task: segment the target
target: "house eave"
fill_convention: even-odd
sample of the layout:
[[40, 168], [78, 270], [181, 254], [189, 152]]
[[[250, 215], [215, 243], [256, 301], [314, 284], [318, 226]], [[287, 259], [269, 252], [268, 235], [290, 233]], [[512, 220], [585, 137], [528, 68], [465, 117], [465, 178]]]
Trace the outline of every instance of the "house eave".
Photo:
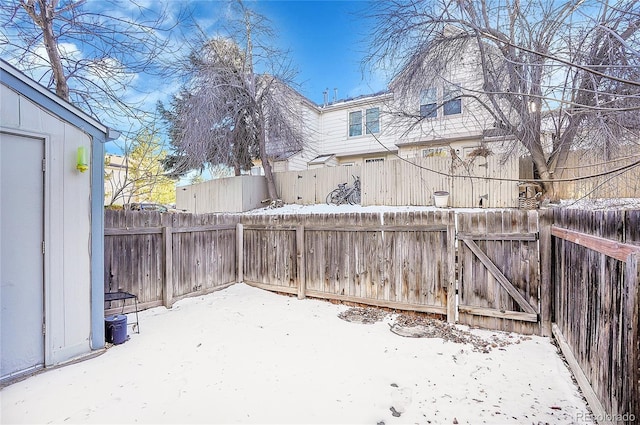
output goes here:
[[[17, 90], [19, 88], [15, 83], [11, 81], [13, 79], [38, 93], [81, 120], [94, 127], [95, 129], [104, 134], [106, 139], [112, 139], [120, 135], [118, 132], [106, 126], [94, 118], [85, 113], [78, 108], [53, 93], [45, 87], [29, 77], [4, 59], [0, 59], [0, 78], [10, 87]], [[34, 102], [38, 100], [30, 97]]]
[[363, 150], [336, 154], [336, 158], [340, 159], [349, 157], [358, 156], [366, 156], [368, 157], [373, 156], [377, 156], [389, 154], [397, 154], [399, 150], [395, 149], [386, 149], [384, 150], [373, 151], [371, 150]]
[[483, 134], [476, 134], [476, 135], [456, 137], [435, 139], [427, 140], [416, 140], [404, 141], [396, 142], [395, 145], [400, 148], [403, 147], [426, 146], [434, 146], [447, 145], [453, 143], [471, 141], [483, 141]]
[[359, 96], [359, 97], [340, 100], [330, 103], [326, 105], [319, 106], [320, 112], [328, 112], [334, 110], [347, 108], [354, 107], [362, 105], [369, 105], [379, 103], [379, 102], [388, 100], [393, 98], [393, 92], [389, 91], [384, 91], [378, 93], [367, 95]]

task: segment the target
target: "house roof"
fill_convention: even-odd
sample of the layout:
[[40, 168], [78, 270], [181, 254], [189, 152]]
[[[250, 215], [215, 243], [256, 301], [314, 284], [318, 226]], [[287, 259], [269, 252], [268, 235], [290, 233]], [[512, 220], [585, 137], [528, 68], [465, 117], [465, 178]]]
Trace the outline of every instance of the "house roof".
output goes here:
[[[0, 59], [0, 80], [8, 86], [20, 92], [53, 112], [57, 110], [63, 113], [58, 115], [71, 115], [90, 125], [100, 132], [105, 134], [107, 139], [110, 140], [120, 137], [118, 132], [106, 126], [70, 103], [59, 97], [48, 89], [25, 74], [3, 59]], [[34, 97], [37, 97], [36, 94], [45, 98], [48, 102], [37, 101]], [[32, 90], [29, 94], [19, 86], [27, 87]]]
[[302, 149], [296, 149], [294, 150], [290, 150], [278, 152], [271, 153], [268, 155], [270, 159], [276, 161], [280, 161], [288, 159], [302, 151]]
[[323, 164], [335, 157], [335, 155], [333, 154], [322, 154], [309, 161], [309, 164]]
[[105, 159], [106, 160], [105, 164], [105, 168], [109, 167], [112, 168], [128, 168], [128, 159], [123, 156], [118, 155], [108, 154]]
[[393, 97], [393, 92], [389, 90], [385, 90], [372, 94], [363, 95], [334, 101], [325, 105], [317, 106], [322, 111], [339, 108], [352, 106], [355, 104], [361, 103], [365, 104], [373, 101], [377, 102], [380, 98]]

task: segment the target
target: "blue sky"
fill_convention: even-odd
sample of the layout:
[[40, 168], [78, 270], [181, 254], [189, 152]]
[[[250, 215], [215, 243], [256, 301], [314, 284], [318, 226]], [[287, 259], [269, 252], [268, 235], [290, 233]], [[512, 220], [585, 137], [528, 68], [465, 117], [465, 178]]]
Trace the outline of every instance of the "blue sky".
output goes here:
[[[299, 71], [296, 81], [300, 86], [299, 91], [311, 100], [319, 104], [323, 102], [323, 91], [329, 89], [329, 101], [334, 98], [336, 87], [339, 99], [374, 93], [386, 88], [386, 77], [378, 75], [363, 75], [361, 68], [361, 61], [367, 46], [366, 39], [369, 32], [368, 23], [362, 16], [370, 2], [362, 0], [332, 1], [310, 0], [292, 0], [286, 1], [260, 0], [247, 2], [246, 6], [264, 15], [271, 21], [271, 25], [277, 36], [276, 41], [281, 49], [290, 51], [291, 64]], [[222, 7], [227, 3], [216, 1], [201, 1], [196, 4], [197, 17], [206, 18], [206, 14], [214, 12], [209, 8]]]
[[[369, 21], [363, 16], [373, 2], [368, 0], [336, 0], [332, 1], [312, 0], [245, 0], [245, 6], [267, 17], [276, 36], [274, 42], [279, 49], [289, 51], [289, 57], [292, 67], [298, 70], [295, 88], [312, 101], [322, 105], [324, 91], [328, 89], [328, 100], [332, 101], [337, 92], [337, 98], [342, 99], [375, 93], [385, 89], [389, 79], [380, 72], [374, 75], [362, 72], [362, 59], [368, 47], [367, 36], [370, 32]], [[147, 7], [152, 14], [166, 6], [170, 12], [169, 19], [162, 25], [170, 29], [178, 17], [178, 10], [182, 8], [194, 9], [194, 16], [209, 38], [219, 35], [230, 4], [230, 0], [138, 0], [134, 3], [124, 0], [116, 4], [102, 0], [89, 0], [81, 7], [92, 12], [127, 19], [133, 16], [139, 17], [140, 11]], [[119, 87], [121, 99], [130, 104], [137, 105], [154, 114], [158, 100], [167, 104], [180, 85], [180, 79], [177, 74], [175, 80], [161, 79], [153, 75], [129, 74], [132, 80]], [[38, 53], [29, 59], [39, 66], [28, 71], [30, 76], [47, 85], [50, 71], [43, 45], [36, 45]], [[70, 58], [92, 60], [91, 47], [65, 38], [60, 40], [61, 46]], [[107, 125], [125, 131], [132, 131], [136, 125], [128, 122], [126, 118], [98, 116], [100, 120]], [[181, 44], [179, 32], [188, 37], [189, 26], [183, 24], [174, 35], [163, 34]], [[107, 144], [107, 151], [114, 153], [119, 151], [122, 141]], [[0, 45], [0, 52], [5, 59], [12, 55]], [[180, 44], [182, 54], [188, 54], [189, 46]], [[2, 34], [10, 39], [14, 34], [3, 29]], [[22, 69], [21, 62], [14, 60], [14, 64]]]
[[333, 99], [334, 88], [338, 88], [338, 98], [352, 97], [376, 92], [387, 87], [384, 78], [361, 74], [361, 60], [367, 47], [366, 38], [369, 31], [366, 20], [362, 19], [361, 13], [367, 8], [367, 1], [292, 1], [264, 1], [259, 3], [257, 8], [264, 10], [264, 14], [272, 20], [274, 28], [281, 36], [282, 47], [290, 48], [293, 61], [300, 71], [298, 78], [303, 94], [317, 103], [322, 103], [324, 90], [329, 89], [329, 100]]

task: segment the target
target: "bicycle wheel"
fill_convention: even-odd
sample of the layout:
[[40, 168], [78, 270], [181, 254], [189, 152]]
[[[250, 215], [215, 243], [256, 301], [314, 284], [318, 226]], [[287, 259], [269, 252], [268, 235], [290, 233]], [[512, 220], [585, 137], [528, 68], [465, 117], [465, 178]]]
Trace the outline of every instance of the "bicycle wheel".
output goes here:
[[339, 189], [335, 189], [327, 195], [326, 199], [326, 203], [329, 205], [338, 205], [340, 204], [342, 191]]
[[359, 190], [353, 190], [349, 195], [348, 200], [349, 204], [354, 205], [360, 204], [361, 200], [361, 195]]

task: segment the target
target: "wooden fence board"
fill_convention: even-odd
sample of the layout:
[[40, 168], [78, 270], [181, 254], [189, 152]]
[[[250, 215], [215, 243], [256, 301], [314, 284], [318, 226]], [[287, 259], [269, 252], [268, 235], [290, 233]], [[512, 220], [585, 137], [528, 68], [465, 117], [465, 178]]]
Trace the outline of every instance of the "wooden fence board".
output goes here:
[[[599, 198], [640, 197], [640, 167], [634, 167], [623, 173], [614, 175], [608, 174], [598, 178], [584, 179], [566, 182], [560, 185], [558, 194], [560, 199]], [[625, 149], [622, 158], [603, 158], [594, 155], [592, 150], [584, 151], [574, 151], [570, 153], [567, 163], [564, 168], [558, 168], [555, 174], [560, 178], [568, 178], [589, 176], [613, 170], [632, 163], [639, 159], [640, 149], [636, 146]]]
[[[207, 293], [235, 280], [235, 225], [236, 217], [223, 215], [161, 214], [157, 212], [119, 211], [105, 211], [105, 292], [121, 290], [137, 294], [140, 305], [146, 306], [163, 304], [169, 306], [176, 300], [193, 293]], [[108, 311], [111, 306], [106, 303], [105, 307]]]
[[540, 277], [540, 270], [538, 244], [538, 211], [508, 210], [505, 211], [486, 211], [471, 213], [464, 212], [459, 214], [459, 266], [461, 270], [460, 277], [460, 307], [459, 312], [460, 322], [473, 326], [525, 333], [541, 333], [538, 325]]
[[[297, 261], [298, 255], [289, 256], [287, 251], [296, 252], [301, 249], [290, 243], [287, 234], [296, 234], [294, 230], [300, 226], [293, 221], [304, 224], [305, 290], [306, 295], [323, 293], [327, 296], [345, 297], [377, 305], [392, 303], [409, 305], [440, 312], [446, 312], [448, 284], [447, 222], [450, 218], [449, 213], [409, 212], [396, 214], [363, 214], [357, 213], [318, 215], [280, 216], [275, 227], [270, 227], [264, 219], [249, 217], [243, 218], [245, 258], [253, 258], [252, 262], [244, 261], [244, 275], [247, 282], [270, 286], [275, 290], [282, 284], [277, 271], [287, 267], [288, 261]], [[290, 281], [297, 286], [297, 276], [292, 275]], [[270, 246], [267, 251], [264, 247], [265, 243]]]
[[[524, 333], [545, 332], [551, 315], [560, 334], [608, 415], [638, 414], [638, 377], [640, 373], [638, 303], [639, 212], [555, 210], [551, 213], [522, 210], [463, 212], [456, 217], [453, 211], [444, 210], [400, 213], [255, 216], [166, 214], [139, 212], [105, 213], [105, 291], [126, 290], [137, 294], [143, 307], [170, 303], [182, 297], [227, 287], [245, 273], [247, 282], [266, 289], [300, 295], [304, 283], [304, 295], [402, 309], [437, 313], [455, 317], [455, 225], [457, 219], [460, 241], [458, 254], [460, 311], [460, 323]], [[557, 228], [548, 227], [553, 220]]]
[[[519, 170], [519, 162], [517, 158], [505, 161], [498, 155], [492, 155], [479, 161], [471, 167], [453, 166], [451, 158], [434, 157], [426, 158], [399, 159], [369, 163], [359, 166], [341, 166], [277, 173], [273, 174], [278, 192], [285, 203], [308, 204], [324, 203], [328, 193], [337, 187], [339, 183], [353, 184], [352, 175], [361, 176], [362, 205], [434, 205], [433, 192], [438, 191], [446, 191], [450, 192], [449, 205], [456, 207], [478, 207], [482, 198], [484, 207], [500, 208], [517, 206]], [[495, 177], [513, 179], [513, 181], [488, 180]], [[450, 177], [452, 171], [459, 177]], [[486, 167], [478, 166], [487, 163]]]
[[633, 258], [639, 255], [637, 240], [628, 240], [629, 235], [635, 233], [627, 231], [628, 213], [622, 210], [606, 211], [586, 211], [563, 209], [554, 209], [554, 225], [552, 229], [554, 257], [553, 283], [556, 294], [553, 314], [555, 325], [565, 340], [586, 380], [609, 417], [627, 414], [639, 415], [637, 401], [640, 397], [638, 381], [638, 370], [640, 366], [638, 358], [638, 329], [640, 325], [637, 318], [638, 292], [637, 275]]

